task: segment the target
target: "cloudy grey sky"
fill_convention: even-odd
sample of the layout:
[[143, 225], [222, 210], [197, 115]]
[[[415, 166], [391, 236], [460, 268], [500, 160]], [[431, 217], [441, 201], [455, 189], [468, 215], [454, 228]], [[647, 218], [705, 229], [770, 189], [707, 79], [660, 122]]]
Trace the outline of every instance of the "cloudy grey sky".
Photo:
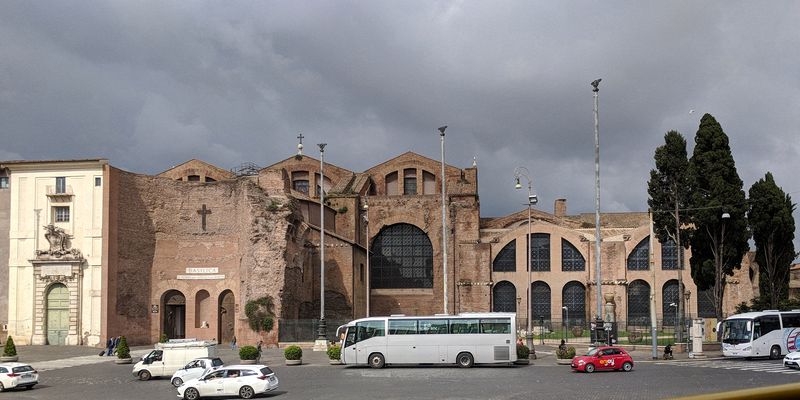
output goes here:
[[0, 159], [46, 159], [106, 157], [118, 168], [152, 174], [194, 157], [228, 168], [250, 161], [265, 166], [294, 154], [298, 130], [306, 136], [307, 153], [318, 158], [315, 143], [328, 142], [325, 160], [359, 172], [408, 150], [439, 160], [439, 126], [447, 123], [447, 162], [465, 168], [478, 158], [482, 216], [498, 216], [521, 209], [525, 194], [513, 190], [513, 168], [524, 165], [531, 171], [541, 210], [552, 211], [554, 198], [568, 198], [569, 213], [594, 211], [594, 147], [591, 81], [600, 77], [601, 205], [603, 211], [646, 211], [646, 185], [655, 150], [669, 129], [681, 131], [693, 149], [693, 139], [703, 112], [714, 114], [728, 135], [745, 191], [768, 170], [794, 199], [800, 198], [798, 127], [800, 123], [800, 33], [797, 27], [800, 1], [689, 1], [212, 1], [3, 1], [0, 5]]

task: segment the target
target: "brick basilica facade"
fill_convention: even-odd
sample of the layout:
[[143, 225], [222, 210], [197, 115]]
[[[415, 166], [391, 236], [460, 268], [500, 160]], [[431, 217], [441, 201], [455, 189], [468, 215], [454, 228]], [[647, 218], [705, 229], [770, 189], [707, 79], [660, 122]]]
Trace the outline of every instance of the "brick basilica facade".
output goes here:
[[[325, 192], [325, 316], [333, 321], [392, 314], [424, 315], [443, 312], [444, 296], [440, 162], [409, 151], [360, 173], [326, 163], [322, 180], [318, 158], [297, 155], [247, 174], [237, 174], [193, 159], [154, 176], [130, 173], [100, 161], [98, 212], [87, 217], [100, 226], [90, 240], [79, 233], [79, 215], [63, 228], [73, 248], [89, 249], [99, 265], [93, 274], [77, 273], [63, 278], [57, 270], [35, 276], [31, 256], [46, 245], [40, 226], [63, 216], [63, 207], [78, 211], [86, 200], [77, 194], [61, 200], [25, 179], [15, 179], [21, 164], [0, 162], [0, 175], [11, 177], [0, 206], [0, 229], [11, 234], [1, 245], [13, 274], [0, 276], [17, 297], [29, 296], [38, 307], [8, 310], [8, 332], [19, 345], [48, 339], [55, 329], [46, 322], [59, 311], [51, 305], [54, 293], [68, 293], [74, 316], [92, 312], [100, 315], [98, 323], [87, 324], [79, 316], [65, 323], [69, 343], [97, 345], [110, 336], [125, 335], [131, 344], [155, 343], [163, 333], [171, 338], [190, 337], [228, 341], [235, 335], [240, 343], [278, 344], [291, 321], [319, 319], [320, 299], [320, 189]], [[447, 280], [448, 312], [489, 311], [515, 311], [522, 327], [529, 313], [538, 321], [562, 321], [568, 312], [570, 324], [580, 324], [595, 316], [595, 239], [594, 214], [567, 214], [566, 199], [556, 200], [552, 213], [534, 208], [529, 228], [527, 209], [505, 216], [493, 218], [481, 217], [478, 190], [478, 168], [446, 167]], [[667, 324], [674, 314], [678, 291], [677, 251], [673, 244], [654, 241], [650, 262], [649, 220], [646, 213], [602, 213], [601, 220], [602, 293], [616, 302], [616, 320], [640, 323], [650, 317], [650, 290], [655, 289], [657, 319]], [[757, 270], [748, 254], [736, 274], [728, 278], [724, 305], [727, 312], [757, 294]], [[687, 251], [683, 277], [687, 315], [714, 316], [706, 293], [698, 293], [689, 273]], [[41, 196], [39, 208], [61, 207], [58, 215], [45, 213], [45, 220], [34, 220], [29, 211], [9, 220], [21, 195]], [[79, 182], [63, 166], [75, 161], [27, 161], [26, 171], [40, 166], [49, 172], [42, 180], [61, 179], [68, 185]], [[252, 329], [253, 316], [271, 315], [275, 326], [267, 332]], [[29, 273], [38, 290], [15, 287]], [[38, 331], [24, 321], [41, 321]]]

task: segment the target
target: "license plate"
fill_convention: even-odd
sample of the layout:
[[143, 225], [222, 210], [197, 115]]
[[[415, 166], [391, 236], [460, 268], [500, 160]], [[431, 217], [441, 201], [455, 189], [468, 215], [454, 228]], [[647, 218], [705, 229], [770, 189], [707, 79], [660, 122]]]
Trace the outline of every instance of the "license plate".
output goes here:
[[26, 373], [22, 375], [22, 378], [31, 378], [32, 376], [32, 374], [30, 373]]
[[269, 381], [271, 382], [275, 382], [276, 380], [276, 378], [274, 377], [269, 377]]

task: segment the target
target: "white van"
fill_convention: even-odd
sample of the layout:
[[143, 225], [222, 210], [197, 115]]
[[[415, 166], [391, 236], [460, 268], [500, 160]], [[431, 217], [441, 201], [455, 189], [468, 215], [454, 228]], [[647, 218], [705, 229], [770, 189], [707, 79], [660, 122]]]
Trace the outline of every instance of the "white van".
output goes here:
[[200, 341], [192, 339], [185, 339], [183, 340], [172, 340], [166, 343], [157, 343], [154, 350], [149, 353], [133, 366], [132, 374], [142, 380], [148, 380], [152, 377], [171, 376], [178, 370], [187, 365], [187, 363], [197, 358], [207, 357], [216, 358], [216, 341]]
[[224, 365], [223, 361], [218, 357], [203, 357], [192, 360], [185, 366], [177, 371], [172, 375], [171, 382], [174, 387], [179, 387], [186, 381], [197, 378], [207, 373]]

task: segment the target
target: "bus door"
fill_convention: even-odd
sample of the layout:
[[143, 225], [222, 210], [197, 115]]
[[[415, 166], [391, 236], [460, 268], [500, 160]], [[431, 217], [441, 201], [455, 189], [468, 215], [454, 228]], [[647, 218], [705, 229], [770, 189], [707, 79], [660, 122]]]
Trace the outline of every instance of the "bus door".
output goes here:
[[341, 358], [343, 363], [352, 365], [357, 363], [357, 356], [356, 345], [355, 341], [356, 337], [356, 326], [351, 326], [347, 328], [347, 329], [344, 341], [342, 345], [342, 351]]

